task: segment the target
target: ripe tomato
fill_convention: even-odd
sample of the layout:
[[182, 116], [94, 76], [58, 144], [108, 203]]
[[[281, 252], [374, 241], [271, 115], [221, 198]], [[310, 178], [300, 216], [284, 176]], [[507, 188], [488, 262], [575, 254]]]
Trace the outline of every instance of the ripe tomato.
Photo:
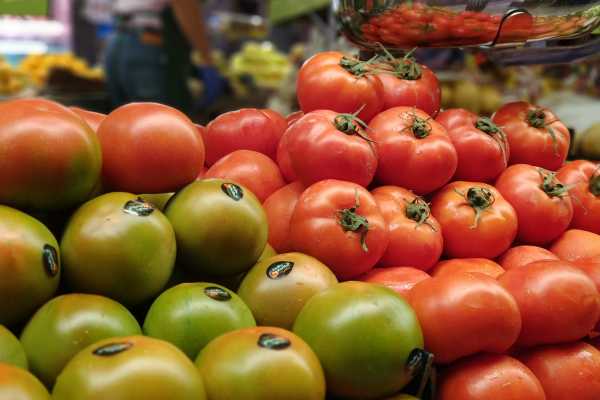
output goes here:
[[285, 182], [275, 162], [264, 154], [255, 151], [247, 150], [237, 150], [225, 156], [210, 167], [204, 176], [204, 179], [217, 178], [232, 180], [248, 188], [262, 203], [273, 193], [285, 185]]
[[575, 261], [579, 259], [595, 257], [600, 256], [600, 235], [587, 231], [576, 229], [569, 229], [554, 242], [550, 248], [550, 250], [562, 260], [569, 261]]
[[443, 248], [443, 240], [441, 226], [430, 214], [429, 206], [424, 200], [405, 189], [393, 186], [382, 186], [371, 192], [388, 225], [389, 233], [389, 244], [385, 253], [379, 262], [379, 266], [386, 267], [397, 265], [409, 265], [424, 270], [430, 269], [440, 258]]
[[501, 254], [510, 247], [517, 233], [517, 214], [513, 208], [494, 187], [484, 183], [477, 183], [458, 181], [446, 186], [433, 197], [431, 210], [433, 215], [441, 225], [444, 238], [444, 250], [447, 257], [460, 258], [494, 258]]
[[568, 227], [573, 216], [573, 206], [567, 189], [561, 182], [556, 179], [555, 174], [535, 166], [523, 164], [517, 164], [511, 166], [502, 173], [496, 182], [496, 188], [515, 209], [518, 215], [519, 225], [517, 240], [524, 244], [545, 245], [560, 236]]
[[533, 372], [540, 381], [546, 395], [546, 400], [595, 400], [600, 399], [600, 351], [587, 343], [577, 342], [560, 345], [548, 346], [541, 347], [525, 354], [520, 357], [521, 361]]
[[437, 400], [486, 400], [490, 399], [505, 400], [547, 400], [541, 384], [531, 370], [518, 360], [507, 355], [480, 354], [454, 364], [442, 374]]
[[437, 276], [443, 274], [453, 274], [458, 272], [481, 273], [496, 279], [506, 271], [494, 261], [484, 258], [457, 258], [455, 259], [445, 260], [438, 263], [431, 272], [431, 276]]
[[430, 278], [430, 275], [424, 271], [416, 268], [408, 267], [387, 267], [385, 268], [374, 268], [365, 274], [361, 275], [358, 279], [365, 282], [375, 283], [383, 285], [392, 289], [407, 300], [410, 292], [415, 285], [424, 280]]
[[505, 252], [498, 260], [498, 262], [506, 271], [514, 268], [518, 268], [537, 261], [552, 260], [559, 260], [559, 258], [551, 252], [543, 248], [534, 246], [524, 245], [513, 247]]
[[97, 132], [99, 126], [106, 117], [106, 115], [104, 114], [86, 110], [76, 107], [69, 107], [69, 109], [81, 117], [88, 125], [94, 132]]
[[289, 237], [290, 221], [297, 202], [306, 187], [300, 182], [294, 182], [283, 187], [271, 194], [263, 203], [263, 207], [267, 216], [269, 229], [268, 243], [274, 248], [277, 253], [284, 253], [291, 250], [291, 246], [289, 242]]
[[287, 126], [285, 119], [277, 113], [271, 110], [247, 109], [242, 109], [222, 114], [208, 124], [203, 136], [206, 147], [206, 163], [209, 167], [226, 155], [237, 150], [253, 150], [264, 154], [275, 160], [277, 146], [280, 139]]
[[448, 182], [454, 174], [457, 164], [457, 154], [443, 126], [438, 123], [422, 111], [411, 107], [395, 107], [378, 114], [369, 125], [371, 137], [376, 143], [379, 156], [379, 163], [376, 175], [379, 181], [384, 184], [400, 186], [413, 191], [418, 194], [427, 194], [439, 188]]
[[292, 125], [298, 120], [304, 116], [304, 113], [301, 111], [297, 111], [290, 114], [286, 117], [287, 127], [291, 126]]
[[448, 109], [439, 114], [435, 120], [445, 127], [458, 155], [458, 165], [453, 179], [491, 183], [507, 168], [509, 153], [508, 143], [504, 133], [489, 118], [479, 117], [474, 113], [464, 109]]
[[334, 180], [325, 180], [312, 185], [303, 192], [297, 203], [290, 222], [290, 242], [293, 250], [313, 256], [325, 264], [342, 280], [348, 280], [372, 269], [382, 256], [388, 244], [388, 230], [387, 225], [375, 201], [369, 192], [359, 185], [349, 182]]
[[285, 133], [288, 151], [293, 169], [298, 179], [307, 186], [325, 179], [337, 179], [353, 182], [365, 187], [369, 185], [374, 177], [377, 166], [377, 157], [374, 144], [372, 144], [361, 124], [356, 118], [349, 114], [339, 114], [335, 112], [326, 110], [319, 110], [308, 113], [289, 128]]
[[276, 160], [281, 172], [283, 176], [287, 182], [294, 182], [298, 179], [293, 167], [289, 151], [287, 146], [288, 142], [288, 136], [286, 131], [281, 138], [277, 148], [276, 156]]
[[[595, 284], [598, 291], [600, 292], [600, 257], [595, 257], [593, 258], [581, 259], [572, 263], [577, 268], [583, 271]], [[600, 332], [600, 319], [595, 327], [595, 331]]]
[[519, 305], [523, 324], [519, 338], [516, 344], [520, 347], [566, 342], [581, 339], [589, 333], [597, 322], [600, 315], [600, 296], [593, 281], [584, 273], [565, 261], [538, 261], [522, 267], [509, 270], [499, 278], [499, 282], [513, 295]]
[[593, 162], [582, 160], [577, 160], [567, 164], [558, 171], [557, 178], [566, 185], [570, 187], [569, 194], [576, 199], [573, 201], [574, 215], [571, 224], [571, 228], [581, 229], [600, 234], [600, 166]]
[[193, 123], [181, 112], [171, 107], [155, 103], [130, 103], [111, 112], [101, 124], [97, 133], [102, 146], [103, 160], [102, 172], [104, 182], [112, 189], [135, 193], [159, 193], [175, 191], [196, 179], [204, 162], [205, 155], [204, 144]]
[[377, 77], [369, 74], [368, 65], [353, 58], [345, 56], [338, 52], [323, 52], [315, 55], [306, 61], [300, 70], [297, 82], [297, 97], [302, 111], [306, 113], [314, 110], [325, 109], [343, 113], [353, 113], [359, 111], [358, 117], [368, 122], [383, 109], [383, 85]]
[[510, 150], [509, 164], [529, 164], [555, 171], [562, 167], [566, 159], [570, 143], [570, 134], [564, 124], [549, 110], [537, 107], [526, 102], [513, 102], [504, 105], [493, 115], [492, 119], [505, 133], [508, 139]]
[[410, 303], [415, 311], [422, 327], [425, 341], [425, 348], [435, 354], [436, 363], [446, 364], [462, 357], [482, 352], [501, 353], [505, 352], [512, 346], [519, 335], [521, 327], [521, 319], [517, 302], [494, 278], [476, 273], [457, 272], [452, 274], [442, 274], [423, 281], [414, 286], [409, 295]]

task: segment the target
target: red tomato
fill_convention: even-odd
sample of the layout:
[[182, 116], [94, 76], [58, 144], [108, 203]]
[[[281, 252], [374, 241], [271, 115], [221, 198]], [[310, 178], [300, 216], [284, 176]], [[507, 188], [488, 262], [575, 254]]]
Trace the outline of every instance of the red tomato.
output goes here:
[[494, 258], [501, 254], [510, 247], [516, 235], [518, 226], [516, 213], [513, 208], [494, 187], [484, 183], [477, 183], [458, 181], [446, 186], [435, 195], [432, 201], [431, 212], [441, 225], [444, 239], [444, 249], [446, 256], [454, 258]]
[[225, 156], [219, 160], [209, 168], [204, 177], [206, 179], [213, 178], [230, 179], [248, 188], [262, 203], [273, 193], [284, 186], [285, 183], [277, 165], [272, 159], [261, 153], [249, 150], [237, 150]]
[[289, 151], [287, 146], [288, 142], [287, 130], [282, 137], [278, 145], [276, 157], [277, 163], [283, 176], [287, 182], [294, 182], [298, 179], [293, 167]]
[[499, 278], [499, 282], [513, 295], [519, 305], [523, 324], [519, 338], [516, 344], [520, 347], [528, 347], [538, 345], [566, 342], [580, 339], [586, 336], [598, 321], [600, 314], [600, 296], [593, 281], [584, 273], [565, 261], [537, 261], [522, 267], [509, 270]]
[[209, 167], [227, 154], [237, 150], [253, 150], [264, 154], [275, 160], [278, 143], [287, 126], [285, 119], [277, 113], [271, 110], [247, 109], [241, 109], [222, 114], [208, 124], [206, 131], [203, 136], [206, 147], [206, 163]]
[[20, 208], [32, 208], [46, 210], [69, 208], [85, 201], [92, 192], [99, 180], [101, 167], [101, 153], [98, 139], [90, 127], [75, 113], [57, 103], [42, 99], [19, 99], [0, 103], [0, 203]]
[[576, 342], [560, 345], [546, 346], [535, 349], [519, 357], [524, 364], [533, 372], [540, 381], [546, 395], [546, 400], [600, 400], [600, 351], [587, 343]]
[[76, 107], [69, 107], [71, 111], [75, 112], [78, 115], [85, 121], [94, 132], [97, 132], [99, 126], [106, 117], [106, 115], [104, 114], [86, 110]]
[[413, 191], [418, 194], [427, 194], [439, 188], [448, 182], [454, 174], [457, 164], [457, 154], [443, 126], [438, 123], [421, 110], [409, 107], [395, 107], [378, 114], [369, 125], [371, 137], [376, 142], [379, 158], [379, 163], [377, 171], [377, 178], [383, 184], [400, 186]]
[[458, 165], [453, 180], [464, 180], [490, 183], [494, 181], [502, 171], [506, 170], [509, 154], [508, 144], [505, 134], [489, 118], [479, 117], [475, 114], [464, 109], [448, 109], [439, 114], [435, 120], [445, 127], [458, 155]]
[[437, 400], [547, 400], [541, 384], [531, 370], [518, 360], [506, 355], [480, 354], [454, 364], [441, 374], [438, 396]]
[[289, 241], [289, 231], [290, 221], [297, 202], [299, 198], [305, 189], [305, 186], [299, 182], [294, 182], [283, 187], [271, 194], [263, 203], [263, 207], [267, 216], [269, 230], [268, 243], [274, 248], [277, 253], [285, 253], [291, 251], [291, 247]]
[[587, 231], [576, 229], [568, 230], [555, 241], [550, 248], [550, 251], [557, 255], [560, 259], [568, 261], [575, 261], [579, 259], [595, 257], [600, 256], [600, 235]]
[[[574, 266], [584, 272], [595, 284], [598, 291], [600, 292], [600, 257], [581, 259], [573, 262]], [[600, 333], [600, 319], [594, 329]]]
[[379, 266], [386, 267], [397, 265], [409, 265], [424, 270], [428, 270], [436, 264], [440, 257], [443, 249], [443, 240], [441, 226], [430, 214], [430, 209], [426, 202], [406, 189], [393, 186], [382, 186], [371, 192], [388, 225], [389, 233], [389, 243], [386, 251], [379, 262]]
[[352, 115], [338, 113], [326, 110], [320, 110], [308, 113], [289, 128], [285, 133], [287, 150], [294, 171], [298, 179], [307, 186], [325, 179], [338, 179], [356, 183], [365, 187], [369, 185], [374, 177], [377, 166], [377, 157], [374, 146], [368, 137], [366, 132]]
[[507, 135], [510, 151], [509, 164], [529, 164], [555, 171], [561, 167], [566, 159], [570, 143], [570, 135], [567, 128], [551, 111], [537, 107], [526, 102], [514, 102], [503, 105], [491, 118]]
[[445, 260], [438, 263], [431, 272], [431, 276], [437, 276], [443, 274], [453, 274], [457, 272], [481, 273], [496, 279], [506, 271], [494, 261], [484, 258], [458, 258], [456, 259]]
[[343, 113], [354, 113], [360, 110], [358, 117], [368, 122], [383, 109], [383, 86], [380, 80], [375, 76], [368, 74], [368, 65], [357, 60], [346, 56], [338, 52], [323, 52], [315, 55], [306, 61], [300, 70], [297, 82], [297, 97], [302, 111], [306, 113], [314, 110], [325, 109]]
[[573, 202], [574, 214], [570, 227], [585, 230], [600, 234], [600, 166], [592, 162], [583, 160], [579, 160], [568, 163], [558, 171], [557, 178], [570, 188], [568, 193], [575, 199]]
[[516, 300], [494, 278], [478, 273], [457, 272], [452, 274], [442, 274], [423, 281], [414, 286], [410, 293], [410, 302], [417, 315], [423, 331], [426, 349], [434, 354], [436, 362], [446, 364], [463, 357], [481, 352], [504, 353], [512, 346], [519, 335], [521, 327], [521, 319]]
[[512, 247], [499, 257], [498, 262], [506, 271], [514, 268], [518, 268], [537, 261], [552, 260], [559, 260], [559, 258], [550, 251], [540, 247], [524, 245]]
[[292, 125], [297, 121], [304, 116], [304, 113], [301, 111], [297, 111], [290, 114], [286, 117], [287, 127], [291, 126]]
[[357, 278], [365, 282], [376, 283], [381, 284], [392, 289], [407, 300], [410, 292], [415, 285], [424, 280], [430, 278], [430, 275], [422, 270], [410, 267], [388, 267], [384, 268], [375, 268]]
[[515, 209], [518, 215], [519, 225], [517, 240], [523, 244], [545, 245], [560, 236], [568, 227], [573, 216], [573, 207], [568, 190], [561, 182], [556, 179], [555, 174], [541, 168], [524, 164], [517, 164], [511, 166], [502, 173], [496, 182], [496, 188]]
[[382, 256], [388, 244], [388, 232], [387, 225], [375, 201], [369, 192], [359, 185], [349, 182], [334, 180], [325, 180], [308, 187], [298, 200], [290, 222], [290, 242], [293, 250], [313, 256], [324, 263], [342, 280], [347, 280], [358, 276], [372, 269]]
[[195, 180], [204, 164], [205, 151], [202, 139], [193, 123], [181, 112], [171, 107], [155, 103], [130, 103], [111, 112], [101, 124], [97, 133], [102, 146], [103, 158], [103, 180], [111, 189], [136, 193], [161, 193], [174, 191]]

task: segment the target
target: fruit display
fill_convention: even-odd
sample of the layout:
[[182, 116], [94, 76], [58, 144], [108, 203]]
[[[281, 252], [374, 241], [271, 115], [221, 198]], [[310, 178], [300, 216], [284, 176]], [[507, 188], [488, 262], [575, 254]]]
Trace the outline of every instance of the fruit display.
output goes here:
[[69, 108], [44, 99], [9, 100], [0, 105], [0, 399], [114, 400], [326, 400], [600, 400], [600, 165], [588, 160], [566, 161], [571, 139], [563, 122], [549, 109], [524, 101], [496, 105], [493, 115], [482, 116], [470, 109], [442, 107], [439, 81], [434, 72], [407, 55], [396, 58], [384, 49], [368, 61], [337, 52], [318, 53], [306, 62], [297, 76], [299, 111], [285, 117], [272, 110], [247, 108], [222, 114], [203, 128], [172, 107], [153, 103], [129, 103], [105, 115]]
[[68, 53], [46, 54], [32, 54], [25, 57], [17, 67], [17, 70], [26, 75], [35, 85], [40, 87], [45, 85], [54, 69], [58, 69], [65, 70], [80, 78], [100, 81], [104, 79], [104, 73], [102, 69], [98, 67], [91, 67], [85, 60], [67, 52]]

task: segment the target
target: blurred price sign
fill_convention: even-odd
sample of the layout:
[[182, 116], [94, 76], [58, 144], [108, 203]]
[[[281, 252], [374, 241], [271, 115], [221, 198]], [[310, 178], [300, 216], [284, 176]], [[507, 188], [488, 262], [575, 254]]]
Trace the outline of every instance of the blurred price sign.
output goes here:
[[37, 16], [48, 15], [49, 0], [0, 0], [0, 15], [35, 15]]
[[269, 3], [269, 20], [273, 23], [278, 23], [304, 15], [325, 7], [329, 6], [332, 0], [271, 0]]

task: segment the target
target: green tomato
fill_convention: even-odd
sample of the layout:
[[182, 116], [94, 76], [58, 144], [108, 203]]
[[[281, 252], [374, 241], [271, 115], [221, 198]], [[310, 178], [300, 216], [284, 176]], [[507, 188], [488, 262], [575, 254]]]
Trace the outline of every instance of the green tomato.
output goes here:
[[156, 339], [140, 336], [106, 339], [89, 346], [76, 355], [67, 365], [58, 377], [52, 393], [52, 400], [128, 400], [132, 399], [155, 400], [205, 400], [206, 396], [201, 376], [194, 364], [179, 350], [169, 343]]
[[293, 333], [279, 328], [269, 327], [257, 327], [244, 329], [224, 334], [207, 345], [197, 358], [196, 364], [200, 370], [205, 383], [208, 399], [213, 400], [323, 400], [325, 396], [325, 383], [323, 371], [315, 354], [305, 342]]
[[50, 400], [50, 395], [44, 386], [30, 373], [24, 369], [17, 367], [13, 365], [0, 363], [0, 400]]
[[263, 251], [267, 242], [268, 228], [266, 215], [259, 201], [250, 191], [243, 187], [225, 180], [211, 179], [192, 182], [175, 195], [167, 204], [165, 213], [171, 222], [176, 233], [178, 248], [178, 261], [191, 272], [198, 276], [225, 277], [234, 276], [246, 271], [255, 264]]
[[18, 210], [4, 206], [0, 207], [0, 324], [13, 327], [26, 321], [36, 309], [53, 296], [58, 286], [61, 273], [60, 261], [57, 241], [50, 231], [39, 221]]
[[267, 243], [257, 262], [259, 262], [263, 260], [277, 255], [276, 251], [275, 251], [271, 245]]
[[360, 282], [344, 282], [314, 296], [308, 301], [296, 319], [293, 330], [308, 343], [318, 356], [325, 371], [328, 390], [333, 395], [345, 398], [372, 399], [399, 392], [413, 377], [415, 372], [409, 363], [413, 359], [414, 350], [423, 348], [423, 337], [419, 323], [413, 310], [395, 291], [382, 286]]
[[28, 368], [27, 358], [21, 342], [5, 327], [0, 324], [0, 363], [13, 365], [24, 369]]
[[155, 300], [147, 314], [143, 328], [146, 335], [167, 341], [175, 345], [192, 359], [213, 339], [227, 332], [243, 328], [257, 326], [250, 310], [238, 296], [224, 287], [210, 283], [183, 283], [164, 292]]
[[275, 326], [287, 329], [291, 329], [298, 314], [306, 302], [314, 295], [337, 284], [337, 279], [331, 270], [317, 259], [301, 253], [285, 253], [264, 260], [255, 265], [247, 274], [241, 284], [238, 293], [250, 308], [260, 326]]
[[61, 243], [66, 278], [74, 291], [104, 295], [127, 305], [136, 305], [155, 297], [166, 284], [173, 270], [176, 253], [175, 234], [166, 217], [158, 210], [148, 203], [142, 201], [132, 194], [118, 192], [105, 194], [86, 203], [75, 212], [65, 230]]
[[39, 309], [26, 326], [21, 336], [21, 341], [25, 349], [31, 370], [46, 386], [51, 387], [59, 373], [73, 356], [86, 347], [102, 339], [114, 337], [141, 334], [141, 330], [139, 324], [126, 308], [111, 299], [97, 295], [81, 294], [69, 294], [54, 298]]

